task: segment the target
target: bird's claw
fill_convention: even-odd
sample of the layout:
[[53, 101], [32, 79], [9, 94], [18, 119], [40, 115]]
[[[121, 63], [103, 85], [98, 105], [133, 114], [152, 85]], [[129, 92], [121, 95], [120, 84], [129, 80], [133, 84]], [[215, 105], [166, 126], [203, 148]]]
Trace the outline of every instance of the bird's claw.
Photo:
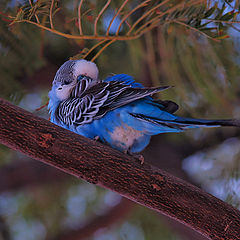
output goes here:
[[133, 154], [131, 153], [127, 150], [125, 150], [124, 153], [133, 157], [137, 160], [141, 162], [140, 163], [142, 166], [144, 163], [144, 156], [140, 154]]
[[139, 161], [140, 161], [140, 164], [143, 165], [144, 163], [144, 156], [140, 154], [137, 154], [132, 156]]
[[95, 141], [99, 141], [100, 139], [100, 137], [99, 136], [95, 136], [94, 139]]

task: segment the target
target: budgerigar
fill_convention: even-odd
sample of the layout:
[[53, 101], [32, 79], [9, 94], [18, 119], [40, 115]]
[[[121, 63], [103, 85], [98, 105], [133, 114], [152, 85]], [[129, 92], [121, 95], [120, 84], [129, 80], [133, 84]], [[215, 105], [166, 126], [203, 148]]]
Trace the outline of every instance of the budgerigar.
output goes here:
[[48, 107], [51, 114], [51, 121], [56, 124], [76, 133], [92, 139], [98, 138], [101, 142], [109, 144], [112, 147], [124, 152], [134, 153], [142, 151], [149, 143], [151, 136], [162, 133], [173, 132], [181, 132], [188, 129], [203, 127], [234, 126], [239, 126], [239, 120], [209, 120], [185, 118], [173, 114], [178, 108], [177, 104], [170, 101], [165, 101], [155, 100], [150, 96], [169, 87], [165, 86], [163, 87], [147, 88], [143, 87], [140, 83], [136, 83], [132, 77], [128, 75], [122, 74], [113, 75], [103, 80], [98, 80], [98, 68], [94, 63], [84, 60], [69, 60], [60, 67], [55, 76], [51, 90], [49, 94], [50, 99]]

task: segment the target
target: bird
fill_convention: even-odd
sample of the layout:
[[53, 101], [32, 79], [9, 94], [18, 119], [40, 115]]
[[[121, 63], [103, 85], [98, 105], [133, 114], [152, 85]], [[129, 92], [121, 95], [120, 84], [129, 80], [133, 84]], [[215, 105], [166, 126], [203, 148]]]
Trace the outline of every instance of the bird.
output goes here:
[[168, 133], [172, 132], [176, 133], [195, 128], [206, 127], [234, 126], [239, 127], [239, 120], [232, 119], [218, 120], [211, 120], [188, 118], [182, 117], [175, 114], [179, 107], [175, 102], [168, 100], [156, 100], [151, 95], [170, 88], [169, 86], [151, 87], [145, 87], [141, 84], [135, 81], [132, 76], [125, 74], [118, 74], [112, 75], [103, 80], [98, 78], [99, 70], [95, 63], [82, 59], [78, 60], [68, 60], [57, 71], [52, 84], [52, 88], [49, 93], [49, 102], [48, 106], [51, 122], [71, 131], [86, 137], [97, 140], [125, 153], [136, 154], [140, 152], [149, 144], [151, 136], [163, 133]]

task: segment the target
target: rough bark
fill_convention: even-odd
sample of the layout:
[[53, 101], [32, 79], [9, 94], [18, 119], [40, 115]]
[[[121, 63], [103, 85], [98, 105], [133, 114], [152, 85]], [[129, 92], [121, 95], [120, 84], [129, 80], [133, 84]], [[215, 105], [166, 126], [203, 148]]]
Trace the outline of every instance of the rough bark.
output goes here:
[[87, 181], [112, 190], [132, 200], [183, 223], [202, 234], [210, 239], [240, 239], [240, 213], [238, 210], [194, 186], [146, 163], [142, 165], [134, 158], [94, 141], [68, 131], [17, 107], [3, 100], [0, 100], [0, 143], [22, 152], [35, 159], [51, 165], [77, 177], [83, 178]]

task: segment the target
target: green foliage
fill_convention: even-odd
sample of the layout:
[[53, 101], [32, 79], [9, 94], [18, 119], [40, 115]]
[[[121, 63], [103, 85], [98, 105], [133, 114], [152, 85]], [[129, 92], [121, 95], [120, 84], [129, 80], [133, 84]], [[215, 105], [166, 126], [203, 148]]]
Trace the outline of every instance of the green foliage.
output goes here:
[[220, 118], [222, 117], [231, 118], [234, 114], [237, 119], [240, 116], [235, 114], [238, 108], [238, 88], [240, 69], [237, 60], [238, 54], [232, 41], [227, 40], [219, 42], [212, 41], [207, 39], [203, 36], [199, 36], [196, 32], [192, 33], [186, 30], [186, 28], [181, 26], [175, 27], [173, 26], [166, 29], [163, 35], [161, 28], [157, 32], [153, 32], [150, 36], [146, 35], [146, 51], [144, 57], [147, 61], [153, 85], [170, 85], [175, 87], [160, 94], [163, 99], [172, 99], [179, 103], [181, 109], [187, 111], [190, 116], [209, 118], [209, 112], [212, 118]]
[[0, 36], [1, 34], [0, 43], [0, 57], [0, 70], [1, 74], [0, 89], [0, 97], [11, 99], [11, 101], [17, 102], [21, 99], [23, 92], [23, 86], [20, 79], [24, 74], [29, 75], [41, 66], [42, 66], [43, 62], [39, 54], [40, 48], [40, 33], [34, 28], [30, 27], [30, 28], [23, 25], [15, 28], [8, 27], [5, 22], [0, 16]]
[[[67, 7], [62, 1], [54, 1], [40, 0], [35, 2], [31, 1], [26, 1], [17, 11], [16, 15], [10, 16], [13, 25], [15, 23], [27, 22], [38, 26], [38, 27], [64, 37], [78, 39], [91, 39], [102, 40], [102, 42], [97, 44], [84, 55], [80, 56], [84, 58], [94, 49], [98, 47], [99, 51], [93, 59], [99, 56], [104, 49], [117, 40], [129, 40], [137, 38], [156, 27], [161, 25], [166, 26], [172, 23], [177, 23], [203, 34], [213, 39], [222, 39], [229, 38], [226, 31], [228, 25], [232, 25], [239, 13], [236, 9], [226, 12], [225, 2], [221, 7], [218, 3], [211, 7], [204, 1], [174, 1], [166, 0], [161, 2], [148, 0], [137, 3], [133, 8], [132, 1], [125, 1], [120, 4], [108, 1], [103, 4], [94, 4], [90, 1], [80, 1], [79, 4], [72, 5], [72, 11], [68, 12], [70, 20], [65, 21], [64, 29], [57, 16], [55, 18], [56, 13], [63, 14], [62, 9]], [[110, 31], [115, 19], [119, 19], [118, 25], [116, 26], [114, 32]], [[109, 18], [110, 15], [108, 26], [104, 25], [103, 18]], [[71, 34], [66, 34], [66, 29]]]
[[231, 26], [235, 22], [237, 17], [240, 13], [234, 9], [230, 11], [226, 12], [226, 7], [225, 3], [220, 6], [216, 2], [211, 8], [203, 4], [201, 5], [197, 5], [185, 7], [181, 10], [178, 9], [171, 13], [164, 16], [164, 20], [171, 22], [176, 22], [180, 24], [184, 24], [185, 27], [189, 26], [189, 28], [204, 33], [208, 36], [213, 39], [224, 39], [229, 37], [227, 33], [228, 26]]

